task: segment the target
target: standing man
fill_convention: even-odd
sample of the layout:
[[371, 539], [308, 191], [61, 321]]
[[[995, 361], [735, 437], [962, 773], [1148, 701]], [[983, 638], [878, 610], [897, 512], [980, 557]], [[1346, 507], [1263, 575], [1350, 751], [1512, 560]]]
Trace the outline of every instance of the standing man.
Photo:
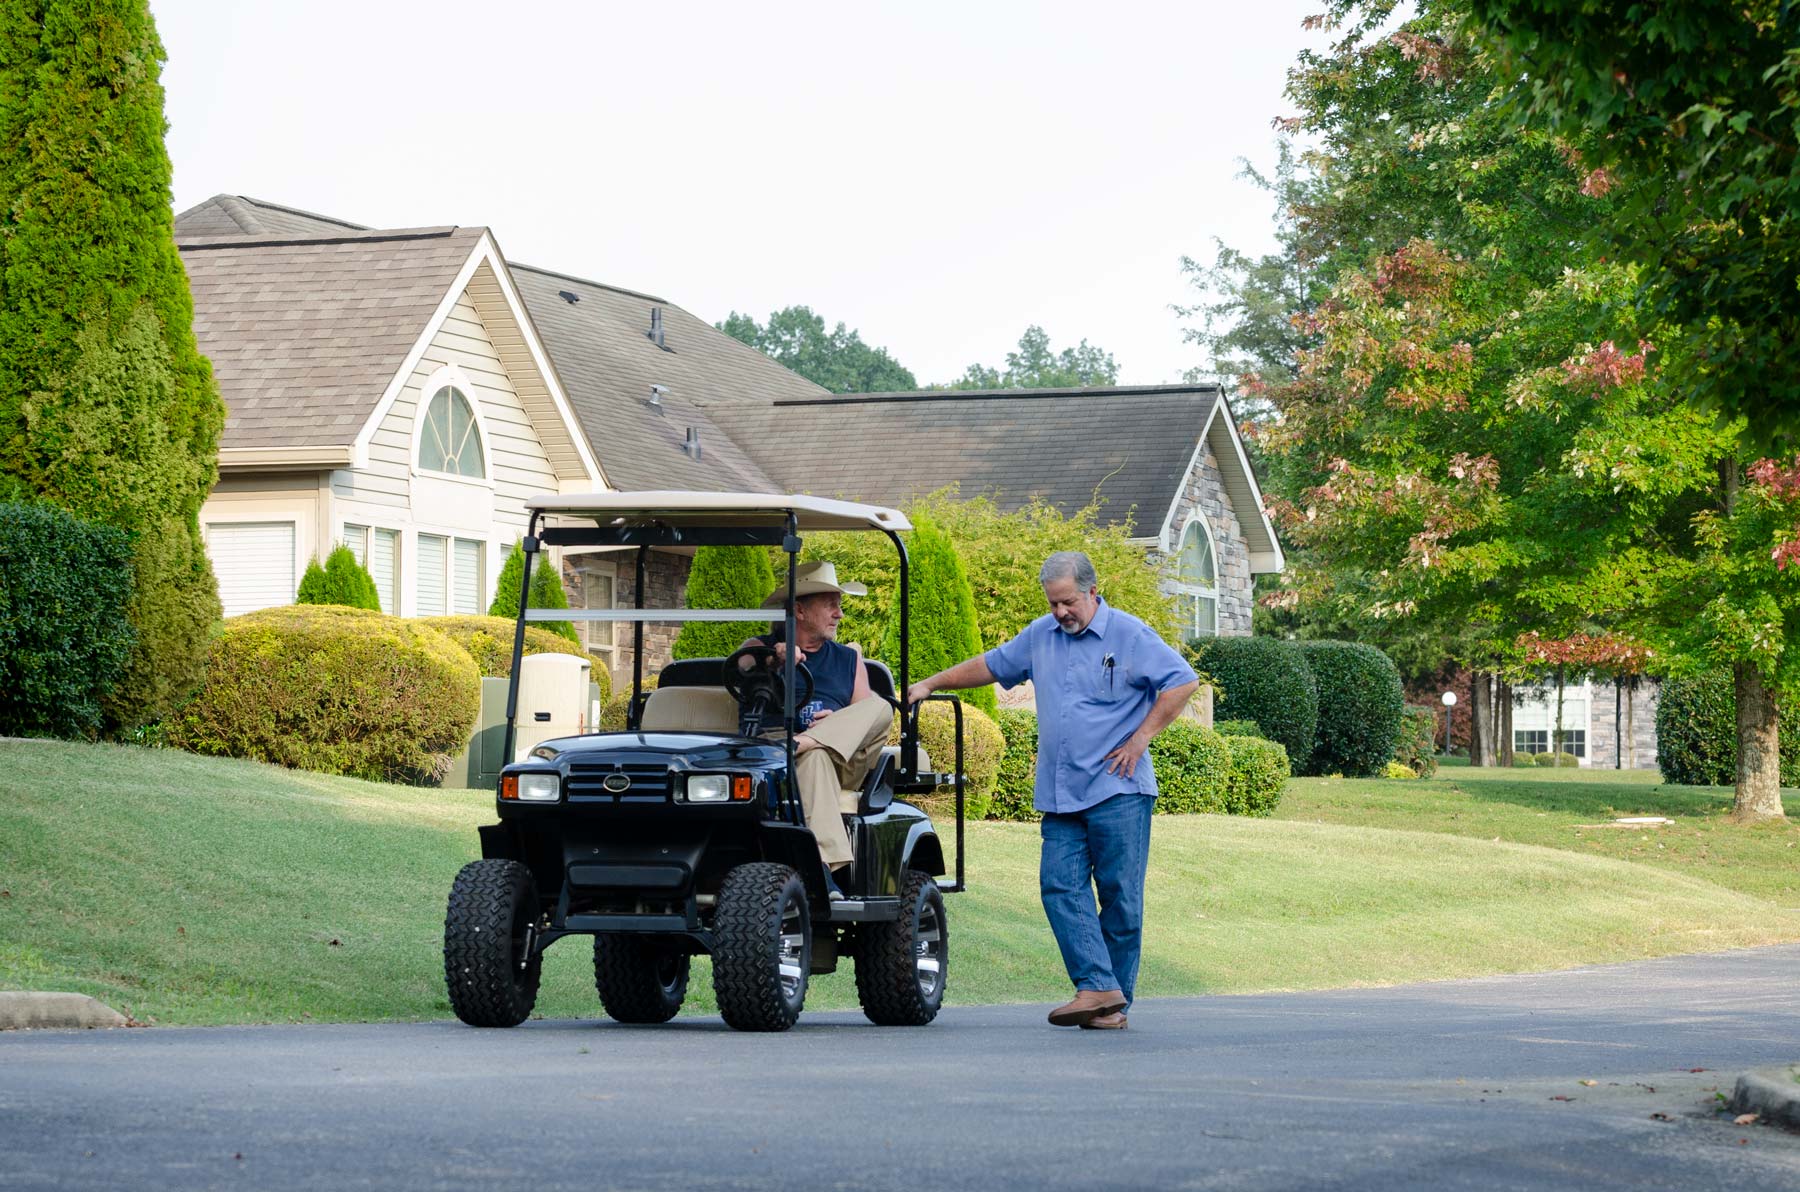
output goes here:
[[1095, 1029], [1125, 1029], [1140, 957], [1144, 884], [1156, 784], [1147, 746], [1183, 709], [1199, 684], [1194, 669], [1141, 620], [1107, 605], [1098, 593], [1096, 572], [1085, 553], [1069, 551], [1051, 554], [1039, 572], [1049, 610], [1010, 641], [914, 684], [906, 694], [909, 706], [938, 690], [972, 688], [996, 681], [1007, 689], [1030, 678], [1036, 693], [1039, 741], [1034, 803], [1042, 814], [1041, 898], [1076, 993], [1073, 1000], [1049, 1013], [1050, 1024]]

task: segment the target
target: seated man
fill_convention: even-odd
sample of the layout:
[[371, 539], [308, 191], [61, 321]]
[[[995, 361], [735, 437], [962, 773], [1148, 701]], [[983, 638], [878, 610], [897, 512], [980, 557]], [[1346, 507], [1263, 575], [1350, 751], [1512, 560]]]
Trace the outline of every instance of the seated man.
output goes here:
[[[894, 713], [892, 705], [871, 691], [859, 647], [839, 644], [834, 638], [843, 615], [841, 597], [866, 595], [866, 588], [857, 583], [838, 584], [833, 563], [822, 561], [801, 565], [796, 576], [795, 614], [797, 659], [806, 665], [814, 681], [811, 699], [795, 713], [796, 780], [807, 824], [814, 833], [827, 870], [836, 874], [852, 861], [852, 851], [839, 803], [839, 789], [859, 789], [878, 759], [890, 732]], [[768, 634], [748, 639], [743, 645], [769, 645], [785, 661], [784, 625], [777, 624]], [[763, 602], [763, 607], [779, 609], [786, 599], [785, 582]], [[832, 901], [843, 897], [834, 880], [827, 881]]]

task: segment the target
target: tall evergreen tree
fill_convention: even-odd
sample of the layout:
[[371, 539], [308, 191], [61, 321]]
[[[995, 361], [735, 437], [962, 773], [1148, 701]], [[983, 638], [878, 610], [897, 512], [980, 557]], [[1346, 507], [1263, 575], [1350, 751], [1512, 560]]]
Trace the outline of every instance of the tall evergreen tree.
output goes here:
[[216, 476], [216, 450], [225, 410], [192, 333], [192, 302], [174, 240], [160, 68], [165, 56], [145, 0], [8, 0], [0, 27], [0, 371], [0, 491], [37, 497], [134, 534], [135, 590], [129, 610], [138, 645], [105, 710], [110, 728], [129, 729], [165, 716], [199, 683], [211, 628], [221, 615], [216, 585], [199, 537], [198, 511]]
[[[697, 549], [686, 587], [686, 606], [691, 609], [737, 609], [758, 608], [776, 584], [766, 548], [751, 546], [701, 547]], [[674, 659], [729, 656], [755, 627], [733, 622], [689, 622], [684, 624], [671, 650]]]
[[[910, 591], [910, 622], [908, 628], [909, 679], [915, 681], [967, 659], [982, 650], [972, 587], [954, 540], [929, 517], [915, 512], [911, 517], [914, 529], [908, 540]], [[890, 605], [888, 623], [883, 635], [883, 657], [899, 680], [900, 605], [897, 599]], [[992, 715], [997, 715], [997, 698], [992, 685], [954, 693], [959, 699]]]
[[[533, 563], [528, 607], [534, 609], [566, 609], [570, 607], [557, 565], [547, 553], [541, 553]], [[520, 582], [523, 574], [524, 554], [521, 543], [516, 542], [497, 580], [495, 594], [487, 614], [512, 619], [518, 617]], [[540, 627], [579, 644], [581, 638], [570, 621], [533, 623]]]

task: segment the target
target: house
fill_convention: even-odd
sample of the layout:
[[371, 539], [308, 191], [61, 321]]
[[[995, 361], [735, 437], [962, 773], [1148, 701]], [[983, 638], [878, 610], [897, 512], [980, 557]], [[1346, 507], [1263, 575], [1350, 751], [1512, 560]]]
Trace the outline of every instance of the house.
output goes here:
[[[1645, 677], [1637, 682], [1588, 679], [1566, 684], [1562, 694], [1561, 727], [1562, 750], [1574, 754], [1583, 767], [1635, 769], [1657, 768], [1656, 711], [1661, 689], [1657, 679]], [[1557, 738], [1557, 691], [1553, 683], [1515, 685], [1511, 718], [1514, 751], [1519, 754], [1550, 753]]]
[[[1145, 548], [1177, 560], [1171, 582], [1194, 634], [1249, 634], [1253, 575], [1281, 570], [1283, 558], [1224, 396], [1212, 385], [834, 396], [664, 299], [506, 260], [488, 228], [374, 229], [241, 196], [220, 195], [176, 216], [177, 241], [193, 287], [198, 345], [212, 360], [228, 409], [217, 484], [200, 517], [229, 615], [291, 601], [306, 561], [346, 541], [374, 574], [385, 610], [404, 615], [486, 610], [503, 555], [523, 530], [526, 493], [597, 488], [802, 491], [894, 504], [953, 483], [1012, 508], [1038, 497], [1070, 513], [1099, 495], [1108, 521], [1129, 521]], [[604, 607], [635, 602], [635, 556], [593, 550], [560, 559], [573, 607]], [[681, 605], [690, 552], [652, 551], [645, 570], [646, 605]], [[618, 674], [631, 668], [631, 638], [610, 623], [583, 623], [587, 647]], [[675, 626], [646, 628], [646, 662], [666, 660]]]

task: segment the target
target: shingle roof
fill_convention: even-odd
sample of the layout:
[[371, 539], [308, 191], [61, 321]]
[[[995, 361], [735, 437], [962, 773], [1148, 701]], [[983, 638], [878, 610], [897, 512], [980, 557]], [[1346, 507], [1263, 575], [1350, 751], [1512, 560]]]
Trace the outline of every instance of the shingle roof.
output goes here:
[[728, 434], [743, 443], [781, 442], [781, 449], [758, 453], [763, 465], [782, 489], [891, 505], [958, 482], [964, 496], [987, 494], [1008, 510], [1039, 497], [1067, 513], [1083, 507], [1098, 493], [1106, 522], [1118, 523], [1131, 516], [1138, 536], [1155, 535], [1172, 502], [1219, 396], [1214, 385], [1131, 388], [931, 392], [837, 396], [759, 404], [718, 402], [707, 410]]
[[195, 301], [195, 332], [201, 349], [211, 360], [228, 408], [222, 449], [351, 444], [485, 231], [480, 228], [434, 228], [371, 232], [321, 220], [322, 227], [250, 234], [204, 234], [225, 226], [223, 209], [216, 201], [177, 222], [177, 239]]

